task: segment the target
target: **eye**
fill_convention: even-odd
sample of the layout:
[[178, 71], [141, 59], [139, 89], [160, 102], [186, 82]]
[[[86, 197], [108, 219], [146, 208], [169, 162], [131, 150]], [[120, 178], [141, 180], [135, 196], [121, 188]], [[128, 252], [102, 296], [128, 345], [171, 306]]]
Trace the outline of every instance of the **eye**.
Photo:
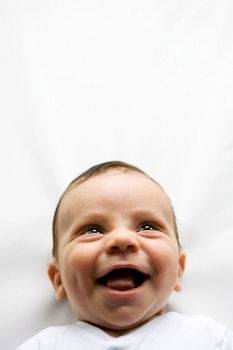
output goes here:
[[95, 226], [90, 226], [88, 227], [87, 227], [82, 230], [82, 234], [91, 235], [96, 235], [101, 234], [103, 233], [101, 229], [99, 227]]
[[139, 229], [139, 232], [146, 231], [154, 230], [158, 231], [159, 229], [157, 225], [150, 223], [145, 223], [141, 225]]

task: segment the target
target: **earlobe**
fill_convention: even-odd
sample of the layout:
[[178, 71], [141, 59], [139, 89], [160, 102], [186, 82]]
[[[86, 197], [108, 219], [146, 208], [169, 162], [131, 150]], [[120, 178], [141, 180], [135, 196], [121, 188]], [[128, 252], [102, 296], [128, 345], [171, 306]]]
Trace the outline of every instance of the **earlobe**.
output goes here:
[[186, 256], [182, 251], [179, 256], [178, 267], [178, 275], [176, 284], [174, 289], [178, 292], [182, 291], [182, 277], [185, 269], [186, 257]]
[[66, 297], [66, 293], [61, 279], [58, 265], [55, 259], [48, 264], [48, 275], [51, 282], [54, 287], [56, 295], [56, 299], [59, 301]]

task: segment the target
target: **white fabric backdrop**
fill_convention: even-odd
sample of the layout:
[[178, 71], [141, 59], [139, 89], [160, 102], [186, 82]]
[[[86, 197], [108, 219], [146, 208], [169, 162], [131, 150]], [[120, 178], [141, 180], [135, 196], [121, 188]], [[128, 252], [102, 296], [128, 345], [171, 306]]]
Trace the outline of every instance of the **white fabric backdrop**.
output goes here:
[[48, 325], [62, 324], [73, 320], [66, 302], [59, 305], [55, 302], [53, 292], [46, 275], [46, 266], [51, 256], [51, 220], [57, 200], [67, 184], [82, 171], [99, 162], [117, 159], [133, 163], [146, 171], [163, 185], [171, 197], [179, 222], [182, 243], [188, 255], [188, 260], [183, 292], [172, 297], [170, 306], [179, 311], [209, 315], [233, 328], [233, 214], [233, 134], [232, 115], [233, 77], [233, 4], [231, 0], [117, 0], [74, 0], [59, 1], [45, 0], [1, 0], [0, 8], [1, 62], [0, 66], [1, 120], [0, 124], [1, 160], [1, 242], [0, 249], [1, 299], [1, 332], [0, 349], [12, 350], [25, 339]]

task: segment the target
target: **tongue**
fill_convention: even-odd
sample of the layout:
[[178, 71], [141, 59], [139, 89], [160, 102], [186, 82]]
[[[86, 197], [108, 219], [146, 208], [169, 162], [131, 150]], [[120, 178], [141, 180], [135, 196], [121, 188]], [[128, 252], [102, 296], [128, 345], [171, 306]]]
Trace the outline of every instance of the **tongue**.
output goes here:
[[131, 274], [127, 274], [124, 276], [122, 276], [118, 278], [110, 277], [110, 275], [106, 282], [106, 287], [117, 290], [123, 291], [132, 289], [136, 287], [135, 283]]
[[131, 289], [135, 288], [135, 284], [132, 278], [130, 277], [122, 277], [124, 278], [116, 279], [108, 279], [106, 283], [106, 287], [117, 290], [122, 290], [122, 291]]

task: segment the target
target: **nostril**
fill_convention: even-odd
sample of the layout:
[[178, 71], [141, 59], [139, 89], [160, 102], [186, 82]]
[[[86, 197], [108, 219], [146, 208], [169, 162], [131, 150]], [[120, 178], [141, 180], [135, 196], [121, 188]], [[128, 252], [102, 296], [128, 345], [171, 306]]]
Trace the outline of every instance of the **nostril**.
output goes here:
[[114, 247], [113, 245], [110, 249], [114, 251], [116, 251], [120, 249], [120, 247], [116, 245]]
[[136, 244], [134, 245], [133, 243], [132, 245], [128, 245], [127, 248], [128, 250], [133, 251], [137, 251], [138, 249], [138, 245]]
[[115, 245], [108, 246], [107, 251], [111, 253], [124, 252], [122, 251], [136, 252], [138, 249], [138, 245], [136, 244], [113, 244]]

